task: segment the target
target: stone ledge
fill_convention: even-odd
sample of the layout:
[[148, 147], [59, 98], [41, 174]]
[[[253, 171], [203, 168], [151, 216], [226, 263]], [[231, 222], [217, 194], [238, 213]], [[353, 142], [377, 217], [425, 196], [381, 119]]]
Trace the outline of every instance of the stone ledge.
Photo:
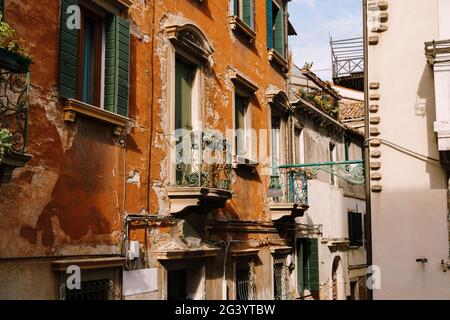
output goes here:
[[115, 126], [114, 134], [119, 135], [123, 132], [126, 125], [130, 118], [125, 117], [103, 109], [91, 105], [74, 99], [68, 99], [63, 109], [64, 111], [64, 120], [68, 122], [74, 122], [76, 118], [77, 114], [79, 114], [93, 118], [114, 126]]
[[247, 37], [250, 43], [253, 44], [255, 41], [256, 36], [256, 32], [249, 26], [237, 16], [230, 16], [229, 19], [229, 23], [233, 31], [240, 32]]

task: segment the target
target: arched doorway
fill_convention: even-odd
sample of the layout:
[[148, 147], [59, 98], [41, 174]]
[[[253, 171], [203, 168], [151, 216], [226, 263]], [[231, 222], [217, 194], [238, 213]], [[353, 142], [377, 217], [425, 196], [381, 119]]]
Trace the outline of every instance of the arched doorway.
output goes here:
[[345, 300], [345, 279], [343, 269], [342, 260], [340, 256], [336, 256], [333, 261], [332, 272], [332, 286], [331, 290], [332, 294], [331, 296], [332, 300]]

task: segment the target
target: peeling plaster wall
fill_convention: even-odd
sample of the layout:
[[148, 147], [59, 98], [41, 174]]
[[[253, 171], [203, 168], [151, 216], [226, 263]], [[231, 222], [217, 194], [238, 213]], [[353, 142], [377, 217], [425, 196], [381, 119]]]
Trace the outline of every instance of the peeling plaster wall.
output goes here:
[[[0, 187], [0, 258], [37, 257], [49, 257], [40, 262], [48, 270], [53, 257], [60, 259], [69, 256], [117, 255], [121, 253], [122, 225], [124, 213], [138, 213], [143, 208], [148, 208], [148, 164], [150, 123], [149, 117], [151, 90], [150, 44], [151, 24], [149, 5], [141, 1], [131, 8], [130, 17], [132, 23], [129, 115], [131, 119], [125, 148], [121, 147], [110, 126], [92, 118], [77, 116], [75, 123], [64, 122], [58, 86], [59, 68], [59, 31], [60, 1], [54, 0], [46, 1], [45, 5], [37, 6], [34, 0], [16, 1], [6, 1], [5, 18], [16, 31], [17, 37], [22, 38], [32, 54], [29, 122], [28, 133], [28, 151], [33, 157], [24, 168], [16, 169], [11, 182]], [[21, 269], [20, 278], [17, 272], [1, 271], [0, 288], [9, 288], [13, 282], [18, 289], [8, 292], [0, 289], [0, 298], [27, 298], [28, 290], [23, 289], [26, 283], [31, 283], [40, 277], [27, 269], [34, 263], [24, 263], [19, 260], [0, 260], [0, 270]], [[34, 298], [54, 298], [53, 289], [37, 290]], [[52, 272], [46, 272], [45, 281], [52, 285], [55, 281]]]

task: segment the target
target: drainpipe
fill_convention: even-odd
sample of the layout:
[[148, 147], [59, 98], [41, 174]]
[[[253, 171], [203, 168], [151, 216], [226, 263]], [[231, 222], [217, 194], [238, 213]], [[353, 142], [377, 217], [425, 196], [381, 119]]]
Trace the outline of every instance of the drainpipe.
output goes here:
[[[365, 179], [366, 181], [365, 186], [366, 208], [366, 225], [365, 227], [367, 255], [367, 265], [371, 266], [373, 262], [372, 257], [372, 234], [371, 211], [371, 202], [370, 179], [370, 146], [368, 142], [370, 137], [369, 134], [369, 92], [368, 65], [368, 41], [367, 0], [363, 0], [363, 31], [364, 53], [364, 89], [365, 123], [365, 140], [364, 147], [365, 169]], [[373, 300], [373, 290], [368, 288], [368, 300]]]

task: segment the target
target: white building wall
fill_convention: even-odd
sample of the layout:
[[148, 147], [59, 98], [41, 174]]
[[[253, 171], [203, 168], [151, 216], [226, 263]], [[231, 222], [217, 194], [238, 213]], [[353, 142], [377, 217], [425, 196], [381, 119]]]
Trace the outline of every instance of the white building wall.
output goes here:
[[[444, 273], [440, 266], [440, 261], [448, 259], [447, 196], [445, 172], [438, 163], [417, 158], [397, 148], [383, 144], [379, 147], [370, 149], [382, 151], [381, 161], [381, 182], [372, 182], [372, 186], [381, 184], [382, 192], [372, 192], [373, 263], [381, 268], [381, 288], [374, 291], [374, 299], [450, 299], [450, 273]], [[402, 147], [433, 158], [439, 158], [433, 124], [436, 118], [434, 91], [433, 71], [427, 63], [424, 52], [424, 42], [438, 38], [438, 0], [389, 0], [388, 21], [389, 30], [379, 35], [379, 44], [369, 46], [369, 82], [380, 82], [380, 89], [374, 92], [380, 95], [378, 115], [381, 121], [377, 126], [381, 134], [379, 138], [392, 142]], [[419, 258], [426, 258], [429, 262], [423, 264], [415, 261]]]

